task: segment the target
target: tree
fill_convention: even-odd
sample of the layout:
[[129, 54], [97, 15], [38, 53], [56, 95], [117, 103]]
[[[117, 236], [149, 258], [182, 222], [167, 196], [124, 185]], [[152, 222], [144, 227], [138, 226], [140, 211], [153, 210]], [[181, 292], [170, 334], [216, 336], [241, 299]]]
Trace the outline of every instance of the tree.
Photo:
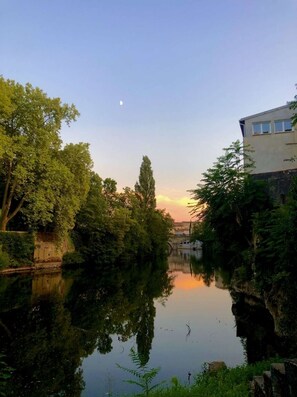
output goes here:
[[161, 256], [167, 252], [167, 245], [173, 221], [169, 214], [156, 209], [155, 186], [150, 160], [144, 155], [141, 167], [139, 180], [136, 184], [135, 192], [127, 186], [121, 194], [116, 191], [116, 182], [109, 178], [102, 180], [98, 175], [93, 173], [91, 179], [91, 186], [86, 200], [82, 206], [76, 218], [76, 223], [73, 234], [77, 246], [85, 261], [97, 265], [114, 263], [118, 259], [125, 260], [136, 257], [141, 258], [148, 256]]
[[74, 236], [77, 242], [77, 248], [79, 248], [86, 262], [97, 264], [111, 263], [121, 256], [126, 249], [126, 237], [130, 230], [132, 223], [129, 209], [124, 207], [120, 199], [120, 195], [116, 191], [116, 182], [109, 178], [103, 180], [96, 174], [92, 172], [91, 182], [91, 186], [86, 200], [79, 212], [77, 216]]
[[272, 284], [282, 281], [286, 287], [288, 278], [296, 279], [297, 273], [296, 262], [297, 246], [296, 248], [297, 228], [297, 179], [293, 176], [286, 203], [269, 211], [264, 212], [254, 220], [258, 235], [257, 250], [257, 270], [263, 281]]
[[[0, 230], [6, 230], [8, 223], [22, 210], [29, 224], [33, 225], [37, 223], [44, 226], [48, 225], [55, 218], [60, 230], [71, 227], [75, 215], [81, 202], [85, 197], [88, 190], [88, 173], [91, 167], [91, 161], [86, 144], [68, 145], [62, 150], [61, 145], [60, 131], [63, 121], [69, 126], [71, 122], [76, 120], [79, 114], [74, 105], [63, 104], [59, 98], [49, 98], [43, 91], [28, 84], [24, 86], [0, 77], [0, 195], [1, 199]], [[65, 209], [70, 210], [65, 218]]]
[[[294, 98], [295, 100], [290, 103], [290, 109], [295, 110], [296, 112], [293, 116], [292, 119], [292, 124], [293, 126], [297, 125], [297, 95], [296, 94]], [[296, 83], [296, 87], [297, 89], [297, 85]]]
[[269, 202], [263, 183], [254, 179], [249, 173], [253, 165], [248, 154], [248, 148], [245, 148], [238, 140], [230, 145], [230, 147], [225, 149], [225, 154], [219, 158], [212, 168], [208, 169], [203, 175], [202, 184], [192, 191], [193, 196], [197, 203], [192, 212], [196, 214], [199, 220], [204, 222], [204, 230], [214, 233], [214, 237], [221, 245], [225, 249], [231, 248], [242, 249], [253, 246], [253, 215], [258, 211], [267, 207]]
[[89, 151], [89, 145], [85, 143], [80, 143], [76, 144], [68, 144], [59, 153], [59, 159], [60, 167], [65, 168], [64, 176], [61, 180], [61, 184], [55, 197], [55, 204], [53, 210], [52, 229], [60, 235], [73, 228], [75, 224], [75, 217], [81, 207], [86, 200], [90, 185], [92, 162]]
[[140, 169], [139, 179], [135, 186], [135, 194], [140, 203], [140, 207], [137, 213], [132, 210], [133, 214], [137, 214], [137, 223], [141, 225], [143, 231], [142, 235], [146, 237], [141, 240], [144, 244], [142, 248], [142, 253], [145, 255], [152, 255], [157, 256], [162, 255], [167, 252], [167, 246], [173, 224], [173, 221], [170, 215], [163, 210], [156, 210], [155, 186], [155, 182], [150, 160], [147, 156], [143, 156], [143, 160]]
[[154, 210], [156, 208], [155, 187], [155, 181], [153, 176], [153, 172], [151, 166], [151, 161], [147, 156], [143, 156], [142, 165], [141, 163], [139, 178], [138, 182], [136, 182], [135, 187], [135, 191], [139, 198], [142, 203], [142, 205], [145, 210], [150, 209]]

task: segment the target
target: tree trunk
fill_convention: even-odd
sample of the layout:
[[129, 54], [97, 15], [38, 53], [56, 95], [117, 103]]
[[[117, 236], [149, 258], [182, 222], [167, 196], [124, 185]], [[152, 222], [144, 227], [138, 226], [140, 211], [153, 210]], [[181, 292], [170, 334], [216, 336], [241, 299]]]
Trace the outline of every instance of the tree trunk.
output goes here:
[[0, 221], [0, 231], [6, 231], [6, 230], [8, 219], [7, 217], [3, 218], [1, 216]]

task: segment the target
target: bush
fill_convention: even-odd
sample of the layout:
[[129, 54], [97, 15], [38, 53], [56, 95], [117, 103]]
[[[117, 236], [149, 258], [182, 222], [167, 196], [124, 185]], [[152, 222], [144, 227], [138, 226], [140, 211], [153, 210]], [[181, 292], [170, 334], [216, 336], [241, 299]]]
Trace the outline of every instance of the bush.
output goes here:
[[63, 255], [62, 265], [65, 266], [69, 267], [83, 264], [84, 262], [84, 260], [82, 256], [79, 252], [68, 252]]
[[150, 397], [215, 397], [250, 397], [250, 381], [257, 375], [261, 375], [264, 371], [269, 369], [272, 362], [282, 362], [282, 360], [277, 358], [278, 359], [270, 359], [270, 360], [248, 365], [244, 365], [232, 368], [221, 369], [215, 372], [210, 372], [205, 370], [195, 377], [195, 383], [191, 386], [181, 386], [177, 381], [172, 382], [173, 386], [156, 392], [150, 393]]
[[[6, 267], [16, 267], [27, 265], [32, 265], [33, 261], [34, 253], [34, 239], [33, 235], [29, 233], [7, 232], [0, 232], [0, 243], [2, 247], [2, 253], [5, 255], [2, 259], [6, 265]], [[9, 258], [9, 265], [7, 266], [7, 258]]]
[[2, 251], [2, 246], [0, 246], [0, 269], [8, 268], [10, 264], [10, 259], [9, 255], [5, 252]]
[[7, 365], [4, 359], [4, 356], [1, 352], [0, 355], [0, 396], [4, 396], [3, 397], [7, 396], [6, 391], [7, 393], [7, 386], [8, 382], [12, 375], [13, 369]]

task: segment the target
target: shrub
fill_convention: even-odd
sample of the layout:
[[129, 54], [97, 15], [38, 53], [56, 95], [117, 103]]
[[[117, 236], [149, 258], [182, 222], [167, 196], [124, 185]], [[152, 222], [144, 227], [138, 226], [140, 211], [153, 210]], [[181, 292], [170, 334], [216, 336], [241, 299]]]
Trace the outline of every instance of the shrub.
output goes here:
[[9, 267], [10, 263], [10, 258], [8, 254], [6, 253], [8, 252], [3, 252], [2, 249], [2, 245], [0, 245], [0, 269], [6, 268]]
[[71, 267], [72, 266], [80, 265], [84, 263], [84, 260], [82, 256], [79, 252], [68, 252], [63, 255], [62, 265], [65, 266]]
[[33, 261], [34, 251], [34, 240], [33, 235], [29, 233], [7, 232], [0, 232], [0, 243], [2, 246], [2, 253], [4, 253], [4, 264], [7, 259], [8, 255], [9, 261], [9, 267], [16, 267], [26, 265], [32, 265]]

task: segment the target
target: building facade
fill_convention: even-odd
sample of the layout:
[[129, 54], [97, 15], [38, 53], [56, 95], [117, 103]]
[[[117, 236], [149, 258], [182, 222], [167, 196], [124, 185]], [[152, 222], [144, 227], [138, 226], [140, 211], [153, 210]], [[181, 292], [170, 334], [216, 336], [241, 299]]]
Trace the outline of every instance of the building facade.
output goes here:
[[290, 109], [290, 104], [287, 105], [242, 118], [239, 122], [243, 138], [243, 142], [246, 147], [250, 149], [249, 155], [254, 162], [254, 167], [250, 172], [258, 179], [264, 179], [269, 181], [271, 194], [274, 198], [283, 201], [288, 192], [292, 175], [297, 174], [297, 128], [292, 126], [291, 119], [294, 111]]

